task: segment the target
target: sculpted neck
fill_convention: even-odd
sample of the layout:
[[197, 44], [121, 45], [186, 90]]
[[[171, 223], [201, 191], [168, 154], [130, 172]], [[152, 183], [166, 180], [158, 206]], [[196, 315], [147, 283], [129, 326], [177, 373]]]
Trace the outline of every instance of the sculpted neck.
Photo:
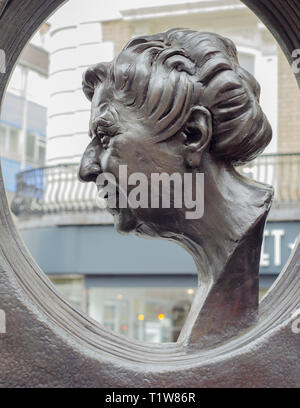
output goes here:
[[183, 220], [181, 226], [183, 233], [175, 234], [175, 238], [191, 253], [198, 268], [199, 280], [199, 285], [186, 323], [182, 330], [178, 341], [191, 348], [209, 347], [235, 335], [240, 331], [246, 329], [255, 322], [258, 314], [259, 262], [265, 222], [272, 201], [273, 189], [267, 186], [247, 179], [241, 176], [231, 167], [227, 167], [206, 155], [199, 171], [204, 173], [205, 182], [205, 205], [203, 217], [197, 220]]
[[205, 279], [211, 276], [215, 279], [221, 274], [229, 258], [240, 244], [246, 240], [251, 241], [251, 232], [254, 226], [260, 222], [264, 224], [265, 220], [270, 208], [273, 195], [273, 188], [240, 176], [233, 167], [227, 166], [213, 158], [209, 153], [203, 157], [201, 167], [196, 171], [204, 173], [204, 214], [202, 218], [193, 220], [188, 220], [182, 217], [182, 228], [184, 232], [184, 246], [192, 255], [197, 265], [202, 278]]

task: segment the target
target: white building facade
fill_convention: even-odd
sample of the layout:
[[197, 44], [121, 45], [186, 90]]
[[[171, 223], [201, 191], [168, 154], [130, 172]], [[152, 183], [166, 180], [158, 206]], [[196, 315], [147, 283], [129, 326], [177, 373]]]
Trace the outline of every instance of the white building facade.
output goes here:
[[[157, 1], [153, 0], [121, 2], [112, 0], [107, 4], [98, 0], [89, 0], [85, 2], [78, 0], [70, 0], [57, 11], [51, 20], [49, 48], [50, 54], [50, 103], [48, 113], [47, 165], [78, 162], [87, 143], [90, 104], [84, 97], [81, 87], [81, 75], [88, 66], [99, 62], [112, 60], [116, 51], [116, 41], [107, 41], [105, 35], [106, 25], [113, 22], [116, 29], [115, 38], [120, 42], [118, 24], [128, 25], [132, 36], [163, 31], [169, 28], [181, 26], [197, 30], [217, 32], [232, 39], [237, 46], [241, 64], [256, 76], [262, 85], [261, 104], [273, 127], [274, 137], [267, 151], [275, 153], [277, 148], [277, 46], [271, 35], [253, 14], [239, 0], [167, 1]], [[124, 45], [130, 38], [122, 38]]]

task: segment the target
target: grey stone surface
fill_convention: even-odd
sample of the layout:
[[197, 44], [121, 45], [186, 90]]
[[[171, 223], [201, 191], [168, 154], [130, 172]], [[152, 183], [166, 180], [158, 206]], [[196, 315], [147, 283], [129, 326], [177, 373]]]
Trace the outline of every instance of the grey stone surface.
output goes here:
[[[292, 323], [296, 320], [293, 314], [299, 307], [300, 279], [300, 239], [296, 244], [288, 265], [261, 302], [257, 322], [238, 336], [223, 344], [196, 351], [192, 351], [180, 344], [152, 345], [142, 344], [111, 333], [68, 304], [56, 291], [28, 253], [17, 233], [8, 209], [2, 178], [0, 184], [0, 309], [6, 313], [6, 333], [0, 334], [0, 386], [21, 387], [299, 387], [299, 334], [292, 331]], [[0, 75], [0, 93], [2, 97], [11, 68], [26, 42], [35, 30], [62, 1], [54, 0], [43, 2], [32, 0], [29, 8], [27, 0], [12, 0], [0, 21], [0, 48], [5, 49], [8, 56], [7, 75]], [[294, 0], [281, 1], [244, 1], [260, 15], [276, 35], [281, 45], [288, 55], [293, 48], [300, 48], [299, 24], [291, 25], [291, 13], [299, 20], [300, 8]]]
[[4, 12], [5, 8], [10, 0], [0, 0], [0, 17], [3, 12]]

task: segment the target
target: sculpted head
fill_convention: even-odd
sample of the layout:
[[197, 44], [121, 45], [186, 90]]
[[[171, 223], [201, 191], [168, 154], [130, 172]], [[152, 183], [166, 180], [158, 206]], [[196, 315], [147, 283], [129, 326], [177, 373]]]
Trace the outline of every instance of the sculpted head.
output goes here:
[[[90, 133], [91, 141], [82, 158], [79, 175], [82, 180], [96, 182], [98, 176], [103, 172], [113, 173], [118, 181], [120, 165], [128, 165], [128, 176], [135, 172], [144, 173], [149, 179], [152, 173], [201, 173], [208, 174], [221, 168], [232, 170], [235, 165], [245, 163], [259, 155], [270, 141], [272, 133], [271, 128], [259, 104], [260, 87], [254, 77], [239, 65], [236, 48], [232, 41], [217, 34], [203, 33], [185, 29], [173, 29], [166, 32], [153, 35], [137, 37], [130, 41], [112, 62], [94, 65], [85, 72], [83, 79], [83, 91], [91, 103]], [[150, 236], [157, 229], [157, 225], [165, 224], [167, 229], [174, 225], [174, 217], [181, 217], [180, 209], [116, 209], [111, 212], [115, 215], [116, 225], [120, 231], [137, 231], [142, 224], [147, 225]]]

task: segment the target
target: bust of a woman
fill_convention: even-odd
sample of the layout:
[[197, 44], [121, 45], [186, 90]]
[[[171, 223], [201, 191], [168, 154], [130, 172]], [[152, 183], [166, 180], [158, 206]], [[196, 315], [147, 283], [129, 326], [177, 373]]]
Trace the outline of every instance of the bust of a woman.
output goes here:
[[[84, 75], [83, 90], [91, 102], [90, 136], [91, 140], [82, 158], [79, 174], [82, 181], [99, 183], [101, 174], [112, 174], [116, 181], [116, 204], [108, 210], [114, 215], [116, 228], [121, 232], [139, 234], [154, 238], [164, 238], [177, 242], [191, 254], [197, 266], [199, 275], [199, 285], [189, 316], [178, 340], [190, 347], [206, 347], [227, 339], [255, 323], [258, 309], [258, 279], [260, 254], [265, 222], [272, 201], [273, 191], [271, 187], [245, 178], [234, 169], [236, 165], [247, 163], [261, 153], [271, 139], [272, 133], [270, 126], [259, 104], [260, 87], [255, 79], [239, 65], [236, 48], [229, 39], [210, 33], [203, 33], [185, 29], [173, 29], [162, 33], [132, 39], [112, 62], [98, 64], [88, 69]], [[204, 211], [199, 218], [186, 217], [187, 209], [183, 201], [182, 206], [151, 206], [150, 197], [148, 206], [120, 206], [120, 166], [126, 166], [128, 179], [133, 173], [142, 173], [150, 183], [152, 173], [174, 174], [191, 175], [189, 189], [197, 189], [197, 174], [204, 174]], [[129, 194], [133, 186], [128, 185]]]

